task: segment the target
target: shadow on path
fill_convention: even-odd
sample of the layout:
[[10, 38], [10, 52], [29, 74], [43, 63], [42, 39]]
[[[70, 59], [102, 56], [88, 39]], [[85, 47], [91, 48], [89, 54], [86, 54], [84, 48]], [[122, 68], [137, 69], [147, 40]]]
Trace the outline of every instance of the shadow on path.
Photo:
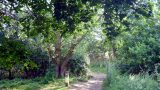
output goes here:
[[89, 82], [79, 82], [70, 86], [69, 90], [102, 90], [102, 87], [103, 81], [106, 77], [106, 75], [101, 73], [92, 73], [91, 75], [94, 77], [89, 80], [87, 81]]

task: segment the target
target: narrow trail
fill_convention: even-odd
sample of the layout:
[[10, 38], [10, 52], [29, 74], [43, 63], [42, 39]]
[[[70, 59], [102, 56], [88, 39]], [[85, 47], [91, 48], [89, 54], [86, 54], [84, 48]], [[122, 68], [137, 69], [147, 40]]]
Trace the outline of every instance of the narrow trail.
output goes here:
[[106, 75], [101, 73], [93, 73], [90, 75], [94, 76], [89, 80], [87, 81], [89, 82], [79, 82], [70, 86], [69, 90], [102, 90], [102, 87], [103, 81], [106, 77]]

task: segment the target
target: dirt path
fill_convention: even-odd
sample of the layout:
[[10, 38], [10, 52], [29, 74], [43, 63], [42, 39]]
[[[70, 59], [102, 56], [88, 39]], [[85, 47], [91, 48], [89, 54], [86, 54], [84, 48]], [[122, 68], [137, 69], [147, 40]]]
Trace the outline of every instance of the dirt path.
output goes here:
[[92, 76], [94, 77], [89, 80], [87, 81], [89, 82], [79, 82], [75, 84], [71, 85], [69, 90], [102, 90], [103, 79], [104, 80], [106, 76], [105, 74], [98, 73], [93, 73]]

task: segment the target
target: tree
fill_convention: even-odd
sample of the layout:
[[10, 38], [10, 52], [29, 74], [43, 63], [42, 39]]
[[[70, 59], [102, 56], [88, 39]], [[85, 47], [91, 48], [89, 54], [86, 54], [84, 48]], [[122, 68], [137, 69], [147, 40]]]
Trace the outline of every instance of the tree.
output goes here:
[[[66, 68], [66, 64], [69, 62], [69, 58], [72, 56], [74, 48], [76, 47], [85, 36], [80, 37], [80, 38], [74, 35], [73, 33], [76, 32], [81, 32], [84, 27], [88, 27], [86, 22], [89, 22], [91, 18], [94, 14], [95, 8], [93, 8], [93, 4], [94, 5], [92, 0], [88, 0], [84, 1], [84, 0], [80, 1], [76, 0], [53, 0], [49, 1], [45, 0], [32, 0], [34, 1], [28, 0], [30, 1], [22, 0], [4, 0], [0, 3], [3, 4], [2, 7], [1, 11], [2, 15], [1, 15], [3, 20], [2, 24], [10, 25], [10, 20], [15, 20], [18, 24], [22, 26], [22, 28], [17, 30], [19, 30], [24, 33], [29, 38], [37, 36], [38, 34], [42, 34], [43, 39], [44, 37], [44, 42], [47, 43], [48, 55], [52, 64], [56, 65], [56, 71], [57, 77], [62, 77]], [[65, 37], [67, 37], [73, 34], [74, 39], [71, 43], [68, 52], [64, 55], [66, 56], [62, 56], [62, 42]], [[54, 51], [51, 50], [51, 46], [55, 47]], [[11, 16], [16, 16], [14, 17]], [[53, 54], [51, 53], [54, 52]]]
[[117, 36], [121, 33], [125, 31], [130, 30], [129, 26], [130, 24], [131, 23], [126, 20], [128, 20], [127, 17], [128, 17], [132, 14], [134, 14], [138, 17], [140, 15], [142, 15], [148, 17], [152, 14], [152, 4], [146, 1], [129, 0], [105, 0], [104, 3], [104, 13], [105, 23], [104, 23], [106, 27], [107, 28], [103, 30], [106, 34], [108, 39], [108, 43], [110, 43], [110, 48], [113, 53], [112, 53], [114, 57], [116, 56], [115, 53], [116, 55], [115, 51], [116, 53], [115, 43], [114, 41]]
[[[135, 19], [133, 20], [132, 18], [132, 23], [131, 30], [133, 31], [126, 32], [120, 35], [117, 40], [117, 45], [116, 45], [118, 49], [117, 54], [118, 58], [122, 65], [126, 65], [126, 67], [120, 69], [124, 72], [133, 73], [147, 72], [152, 73], [153, 73], [155, 68], [155, 64], [160, 63], [159, 60], [160, 60], [158, 54], [160, 53], [159, 50], [160, 50], [159, 43], [160, 43], [158, 38], [160, 38], [160, 34], [159, 30], [158, 30], [160, 26], [159, 26], [158, 22], [155, 22], [156, 19], [157, 21], [159, 17], [153, 18], [154, 17], [146, 18], [142, 17], [138, 19], [133, 18]], [[125, 68], [127, 69], [124, 69]]]
[[116, 55], [117, 53], [117, 58], [119, 61], [121, 65], [120, 66], [120, 70], [124, 73], [128, 72], [129, 73], [135, 74], [140, 73], [149, 72], [150, 74], [154, 72], [155, 66], [158, 62], [159, 64], [159, 54], [158, 56], [159, 50], [159, 44], [158, 46], [159, 40], [158, 40], [160, 33], [158, 29], [159, 29], [159, 11], [159, 7], [157, 4], [157, 2], [152, 2], [152, 16], [148, 17], [147, 17], [143, 15], [139, 15], [138, 18], [136, 14], [134, 14], [130, 15], [127, 19], [130, 24], [129, 30], [122, 33], [118, 35], [115, 39], [116, 46], [117, 50]]

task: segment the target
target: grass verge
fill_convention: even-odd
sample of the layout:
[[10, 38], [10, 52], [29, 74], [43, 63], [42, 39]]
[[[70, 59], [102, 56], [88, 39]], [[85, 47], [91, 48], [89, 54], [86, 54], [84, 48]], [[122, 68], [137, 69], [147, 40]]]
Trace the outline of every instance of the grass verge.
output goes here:
[[[48, 81], [46, 81], [44, 77], [38, 77], [34, 79], [22, 79], [6, 80], [1, 80], [0, 83], [0, 90], [68, 90], [68, 89], [66, 86], [65, 88], [64, 79], [56, 79]], [[77, 81], [76, 77], [70, 77], [70, 82], [73, 83]]]
[[158, 84], [154, 79], [153, 81], [152, 76], [147, 75], [149, 74], [137, 75], [131, 75], [125, 74], [123, 75], [119, 73], [118, 69], [115, 68], [114, 65], [112, 65], [108, 68], [110, 68], [107, 74], [107, 77], [105, 81], [104, 80], [103, 90], [157, 90], [158, 86]]

